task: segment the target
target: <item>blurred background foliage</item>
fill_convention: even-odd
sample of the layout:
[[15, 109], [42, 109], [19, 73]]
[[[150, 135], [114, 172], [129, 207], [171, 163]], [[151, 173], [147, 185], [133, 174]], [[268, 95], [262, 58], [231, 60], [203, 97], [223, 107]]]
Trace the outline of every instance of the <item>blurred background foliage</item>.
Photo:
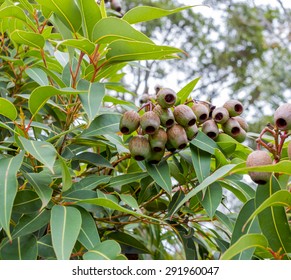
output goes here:
[[[201, 76], [200, 81], [193, 94], [194, 98], [211, 101], [215, 100], [216, 104], [230, 97], [239, 99], [245, 104], [248, 111], [248, 118], [251, 124], [251, 131], [258, 131], [272, 119], [271, 115], [279, 104], [291, 100], [291, 24], [290, 20], [291, 9], [284, 6], [284, 1], [277, 0], [271, 1], [272, 5], [262, 5], [252, 1], [226, 0], [227, 1], [210, 0], [203, 3], [209, 7], [209, 13], [200, 13], [198, 7], [160, 19], [143, 23], [139, 28], [156, 42], [171, 45], [175, 42], [175, 47], [181, 48], [186, 52], [185, 59], [165, 61], [143, 61], [144, 69], [133, 67], [128, 70], [132, 75], [132, 79], [124, 81], [131, 90], [139, 95], [146, 93], [153, 94], [155, 84], [167, 85], [171, 83], [178, 88], [184, 85], [195, 77]], [[141, 0], [122, 1], [123, 10], [126, 11], [140, 4], [172, 9], [177, 6], [181, 6], [183, 1], [171, 0]], [[196, 1], [183, 2], [195, 5]]]

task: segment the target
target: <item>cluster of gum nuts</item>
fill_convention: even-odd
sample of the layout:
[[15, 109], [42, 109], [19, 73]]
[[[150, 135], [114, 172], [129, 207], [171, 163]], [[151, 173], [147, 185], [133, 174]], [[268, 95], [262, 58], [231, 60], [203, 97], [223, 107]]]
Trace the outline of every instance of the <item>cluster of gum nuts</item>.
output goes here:
[[[291, 104], [286, 103], [277, 108], [274, 114], [274, 125], [268, 124], [263, 130], [257, 140], [257, 149], [248, 155], [246, 163], [246, 167], [252, 167], [275, 164], [279, 162], [282, 156], [282, 151], [284, 144], [285, 140], [291, 135], [289, 132], [291, 129]], [[249, 172], [250, 177], [255, 183], [263, 185], [269, 181], [272, 174], [271, 172]], [[262, 139], [262, 136], [266, 133], [271, 134], [275, 141], [269, 143], [265, 143]], [[289, 160], [291, 160], [291, 141], [289, 141], [287, 151]], [[261, 150], [262, 145], [266, 150]]]
[[[221, 130], [240, 142], [245, 141], [248, 126], [245, 120], [239, 116], [243, 111], [243, 106], [239, 101], [233, 100], [229, 100], [221, 108], [216, 108], [208, 102], [191, 100], [179, 105], [175, 106], [177, 99], [177, 94], [171, 88], [156, 88], [156, 93], [155, 100], [150, 99], [145, 102], [138, 112], [134, 111], [126, 111], [123, 115], [120, 121], [120, 130], [123, 135], [129, 135], [136, 131], [138, 133], [129, 139], [129, 148], [131, 155], [135, 160], [140, 161], [145, 160], [152, 164], [157, 164], [164, 156], [166, 150], [173, 153], [177, 150], [182, 150], [187, 146], [188, 142], [195, 138], [198, 132], [198, 127], [201, 126], [201, 131], [211, 138], [216, 140]], [[143, 115], [141, 109], [145, 109]]]

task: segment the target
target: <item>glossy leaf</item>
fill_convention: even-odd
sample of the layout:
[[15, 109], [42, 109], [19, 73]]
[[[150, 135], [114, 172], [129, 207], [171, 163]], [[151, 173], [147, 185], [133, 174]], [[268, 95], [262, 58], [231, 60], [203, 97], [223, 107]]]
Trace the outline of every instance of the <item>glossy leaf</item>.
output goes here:
[[180, 104], [184, 103], [192, 92], [196, 85], [200, 79], [200, 77], [195, 79], [190, 82], [180, 90], [177, 94], [177, 98], [180, 102]]
[[75, 33], [78, 31], [81, 26], [82, 21], [81, 16], [80, 10], [78, 8], [75, 2], [76, 1], [66, 0], [59, 1], [55, 0], [37, 0], [37, 2], [53, 12], [57, 15], [60, 19], [69, 29]]
[[190, 143], [200, 149], [209, 153], [213, 155], [215, 155], [215, 149], [218, 149], [218, 147], [216, 143], [210, 138], [207, 135], [200, 131], [199, 130], [196, 136]]
[[190, 147], [192, 160], [194, 169], [199, 182], [201, 183], [204, 179], [210, 175], [210, 171], [211, 155], [210, 153], [206, 152], [203, 150], [201, 150], [192, 144], [190, 142]]
[[0, 159], [0, 224], [5, 231], [10, 240], [11, 239], [10, 228], [10, 222], [12, 211], [13, 203], [16, 196], [17, 191], [18, 187], [17, 177], [17, 173], [19, 170], [22, 163], [24, 154], [22, 153], [14, 157], [8, 158], [4, 158]]
[[173, 56], [178, 53], [183, 52], [180, 49], [172, 47], [164, 46], [160, 46], [149, 43], [143, 42], [122, 40], [118, 40], [109, 44], [108, 48], [109, 50], [106, 55], [108, 62], [113, 63], [117, 63], [129, 61], [146, 60], [162, 59], [173, 58], [178, 58], [178, 56]]
[[24, 176], [32, 186], [38, 195], [42, 202], [42, 208], [46, 206], [51, 199], [53, 191], [53, 189], [49, 187], [53, 179], [52, 178], [48, 173], [40, 172], [42, 173], [24, 173]]
[[59, 156], [59, 160], [58, 160], [60, 164], [61, 168], [62, 176], [62, 191], [64, 192], [70, 189], [72, 185], [72, 178], [71, 173], [69, 167], [68, 167], [66, 162], [63, 158]]
[[51, 234], [46, 234], [48, 235], [45, 235], [37, 241], [38, 249], [38, 255], [43, 258], [46, 259], [56, 259], [56, 257], [52, 244]]
[[[240, 211], [238, 216], [236, 220], [235, 226], [233, 231], [231, 240], [231, 244], [233, 244], [242, 236], [246, 234], [253, 233], [261, 233], [260, 227], [258, 221], [258, 219], [253, 219], [252, 223], [248, 224], [248, 227], [243, 230], [244, 225], [246, 221], [251, 215], [255, 210], [255, 203], [254, 199], [252, 199], [245, 203]], [[235, 259], [248, 260], [252, 258], [255, 248], [251, 248], [249, 249], [244, 251], [232, 258]]]
[[117, 257], [121, 252], [121, 248], [119, 244], [115, 241], [111, 240], [107, 240], [103, 242], [94, 247], [92, 250], [90, 250], [83, 255], [83, 259], [86, 260], [113, 260], [117, 258]]
[[229, 165], [227, 165], [223, 166], [215, 171], [215, 172], [208, 177], [201, 183], [196, 187], [189, 192], [185, 197], [177, 206], [174, 211], [175, 212], [186, 202], [199, 192], [203, 190], [209, 186], [211, 184], [215, 182], [227, 174], [229, 174], [227, 173], [235, 167], [234, 163]]
[[77, 0], [78, 5], [81, 13], [82, 21], [82, 29], [85, 37], [89, 39], [90, 40], [92, 40], [92, 32], [95, 25], [102, 17], [100, 8], [98, 4], [97, 4], [95, 0]]
[[35, 236], [33, 235], [27, 235], [25, 236], [19, 237], [15, 239], [10, 243], [11, 242], [5, 242], [5, 239], [1, 242], [5, 244], [4, 246], [0, 248], [0, 254], [3, 259], [8, 260], [36, 260], [37, 258], [37, 241]]
[[76, 183], [72, 186], [72, 189], [76, 189], [81, 190], [81, 189], [86, 190], [90, 190], [95, 188], [100, 185], [106, 184], [110, 181], [111, 177], [112, 176], [104, 175], [99, 175], [101, 176], [95, 175], [91, 175], [84, 178], [80, 181]]
[[57, 259], [62, 260], [67, 260], [69, 259], [74, 246], [79, 234], [81, 227], [82, 220], [80, 212], [75, 208], [56, 205], [52, 208], [51, 219], [51, 227], [52, 241], [53, 247], [57, 257]]
[[162, 161], [158, 164], [150, 164], [146, 162], [146, 168], [148, 172], [149, 175], [154, 179], [157, 184], [169, 194], [171, 194], [172, 190], [172, 184], [171, 180], [170, 171], [167, 161]]
[[151, 39], [150, 39], [145, 35], [139, 31], [135, 29], [127, 22], [122, 19], [114, 17], [108, 17], [100, 20], [95, 26], [93, 30], [92, 37], [93, 41], [98, 44], [110, 43], [119, 39], [125, 40], [138, 41], [150, 43], [153, 43]]
[[82, 94], [79, 96], [81, 100], [83, 106], [88, 117], [90, 123], [94, 120], [97, 115], [98, 115], [100, 107], [102, 104], [103, 98], [105, 94], [105, 89], [104, 84], [98, 83], [89, 83], [88, 81], [84, 80], [80, 80], [78, 84], [78, 89], [87, 91], [86, 93]]
[[31, 93], [28, 104], [29, 104], [29, 109], [34, 116], [46, 103], [50, 97], [57, 95], [76, 95], [82, 93], [82, 92], [71, 89], [58, 89], [52, 86], [44, 86], [36, 88], [32, 93]]
[[58, 41], [58, 46], [66, 46], [76, 48], [83, 52], [84, 53], [90, 55], [94, 52], [95, 48], [95, 46], [92, 42], [85, 38], [81, 38], [83, 39], [69, 39], [59, 42]]
[[27, 68], [25, 71], [25, 72], [27, 75], [41, 86], [45, 86], [49, 85], [49, 81], [48, 80], [47, 75], [43, 70], [39, 68], [34, 67], [32, 68]]
[[128, 194], [129, 195], [125, 194], [119, 194], [120, 199], [126, 204], [132, 208], [132, 209], [142, 211], [139, 208], [138, 204], [136, 200], [132, 195]]
[[13, 103], [12, 104], [9, 100], [0, 97], [0, 115], [2, 115], [12, 120], [14, 120], [16, 119], [18, 114], [17, 111], [17, 110]]
[[110, 168], [113, 168], [109, 161], [102, 156], [98, 154], [89, 152], [85, 152], [77, 155], [72, 159], [77, 160], [81, 162], [85, 162], [93, 165], [98, 166]]
[[13, 5], [0, 9], [0, 18], [15, 18], [22, 21], [26, 23], [27, 17], [25, 13], [22, 9], [17, 6], [11, 6]]
[[41, 141], [39, 141], [29, 140], [23, 137], [19, 137], [19, 139], [25, 150], [35, 158], [42, 163], [53, 172], [53, 167], [56, 159], [57, 153], [57, 152], [53, 145], [47, 142]]
[[11, 39], [18, 44], [22, 45], [22, 44], [39, 49], [41, 49], [43, 48], [45, 44], [45, 40], [43, 36], [40, 34], [35, 33], [33, 32], [29, 32], [21, 30], [17, 30], [11, 33]]
[[240, 239], [228, 248], [221, 257], [221, 260], [229, 260], [231, 259], [238, 254], [248, 249], [256, 247], [260, 247], [264, 249], [267, 249], [268, 243], [267, 239], [262, 235], [258, 234], [248, 234], [238, 238]]
[[125, 20], [131, 24], [142, 22], [150, 21], [156, 19], [176, 13], [180, 12], [184, 10], [191, 8], [195, 6], [188, 6], [176, 8], [177, 9], [167, 10], [150, 6], [138, 6], [133, 8], [126, 12], [123, 18]]
[[12, 237], [13, 239], [18, 237], [27, 235], [32, 233], [47, 225], [50, 219], [50, 211], [45, 209], [35, 214], [23, 215], [15, 227], [12, 233]]
[[[135, 253], [149, 253], [149, 251], [145, 245], [140, 241], [131, 235], [127, 234], [123, 232], [113, 232], [109, 234], [108, 233], [108, 238], [112, 239], [118, 242], [121, 246], [124, 245], [127, 247], [129, 247], [133, 248], [134, 251], [135, 249]], [[132, 248], [131, 251], [132, 253]]]
[[111, 187], [120, 187], [126, 184], [132, 183], [133, 182], [137, 182], [141, 179], [149, 175], [145, 172], [137, 172], [133, 173], [125, 174], [113, 177], [112, 178], [109, 183], [108, 185]]
[[99, 116], [93, 120], [88, 129], [84, 130], [84, 131], [81, 136], [96, 136], [100, 135], [107, 134], [115, 133], [119, 131], [119, 126], [121, 115], [117, 114], [104, 114]]
[[221, 185], [217, 182], [214, 182], [214, 183], [207, 187], [204, 195], [202, 197], [202, 194], [198, 196], [202, 205], [210, 218], [213, 218], [217, 209], [221, 202], [222, 198], [222, 189]]
[[81, 212], [82, 222], [80, 232], [78, 237], [78, 241], [88, 250], [90, 250], [100, 243], [100, 238], [97, 230], [96, 223], [91, 215], [85, 210], [81, 208], [77, 208]]
[[37, 211], [40, 210], [40, 209], [42, 205], [41, 201], [35, 191], [31, 190], [20, 190], [22, 191], [18, 191], [14, 201], [13, 208], [13, 212], [21, 213], [25, 214], [29, 214]]

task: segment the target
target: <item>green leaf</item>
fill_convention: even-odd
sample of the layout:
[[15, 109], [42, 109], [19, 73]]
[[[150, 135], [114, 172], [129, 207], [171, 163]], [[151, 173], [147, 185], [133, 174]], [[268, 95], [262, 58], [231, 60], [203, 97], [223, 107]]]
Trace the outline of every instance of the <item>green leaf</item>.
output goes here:
[[4, 242], [8, 240], [6, 239], [5, 239], [1, 242], [5, 244], [3, 247], [1, 245], [0, 254], [2, 258], [2, 259], [9, 260], [36, 260], [37, 258], [37, 244], [36, 237], [33, 235], [25, 235], [27, 236], [22, 236], [15, 239], [11, 242]]
[[49, 85], [49, 82], [46, 74], [43, 70], [39, 68], [34, 67], [32, 68], [27, 68], [25, 71], [26, 74], [33, 80], [41, 86], [45, 86]]
[[20, 8], [16, 6], [7, 6], [9, 7], [4, 7], [4, 8], [0, 10], [0, 18], [15, 18], [22, 21], [26, 23], [27, 17], [24, 11]]
[[217, 210], [215, 214], [216, 217], [218, 221], [222, 223], [228, 230], [229, 232], [233, 232], [234, 228], [234, 223], [232, 219], [225, 214]]
[[111, 176], [105, 175], [99, 175], [101, 176], [95, 175], [91, 175], [84, 178], [80, 181], [74, 184], [73, 183], [72, 189], [76, 190], [90, 190], [95, 188], [100, 185], [107, 184], [110, 180]]
[[77, 155], [73, 158], [73, 160], [77, 160], [83, 162], [84, 162], [97, 166], [105, 167], [109, 168], [113, 168], [110, 162], [102, 156], [96, 153], [89, 152], [85, 152]]
[[[259, 227], [258, 219], [254, 219], [250, 225], [243, 231], [243, 227], [246, 221], [255, 210], [255, 203], [254, 199], [252, 199], [245, 203], [240, 211], [238, 216], [236, 220], [235, 226], [232, 234], [231, 241], [231, 245], [238, 241], [240, 237], [246, 234], [253, 233], [261, 233], [260, 226]], [[255, 248], [251, 248], [249, 249], [244, 251], [232, 258], [235, 259], [250, 260], [252, 257], [255, 250]]]
[[149, 175], [145, 172], [133, 172], [135, 173], [130, 173], [117, 176], [111, 178], [110, 182], [109, 182], [108, 186], [113, 187], [121, 187], [126, 184], [132, 183], [133, 182], [137, 182], [141, 179]]
[[117, 63], [129, 61], [144, 60], [150, 60], [174, 58], [179, 58], [176, 54], [182, 52], [182, 50], [173, 47], [163, 46], [159, 46], [154, 44], [143, 42], [123, 40], [118, 40], [109, 44], [108, 49], [109, 49], [106, 55], [108, 62], [113, 63]]
[[193, 7], [195, 6], [188, 6], [176, 8], [177, 9], [167, 10], [150, 6], [137, 6], [127, 11], [123, 17], [124, 20], [131, 24], [142, 22], [150, 21], [156, 19], [176, 13]]
[[193, 165], [193, 166], [199, 182], [200, 183], [207, 177], [210, 175], [211, 154], [202, 150], [201, 150], [192, 144], [190, 142], [190, 147]]
[[72, 185], [72, 177], [68, 166], [67, 165], [65, 160], [60, 156], [59, 157], [59, 162], [61, 167], [62, 177], [62, 191], [64, 192], [70, 189]]
[[20, 190], [22, 191], [18, 191], [14, 201], [13, 210], [13, 212], [19, 213], [28, 214], [38, 211], [41, 207], [42, 205], [41, 201], [37, 195], [35, 191], [31, 190]]
[[168, 210], [167, 217], [171, 217], [174, 213], [174, 211], [179, 203], [184, 199], [185, 195], [183, 191], [181, 190], [179, 191], [177, 191], [173, 196], [168, 207]]
[[177, 98], [180, 102], [180, 104], [183, 104], [187, 99], [193, 90], [200, 79], [200, 77], [199, 77], [190, 82], [180, 90], [177, 94]]
[[0, 114], [12, 120], [14, 120], [16, 119], [18, 114], [17, 111], [17, 110], [13, 103], [12, 104], [9, 100], [0, 97]]
[[268, 243], [267, 239], [262, 235], [258, 234], [246, 234], [248, 235], [243, 235], [240, 239], [228, 248], [221, 257], [221, 260], [229, 260], [231, 259], [238, 254], [246, 250], [251, 248], [258, 247], [265, 249], [267, 249]]
[[100, 8], [98, 4], [97, 4], [95, 0], [77, 0], [77, 3], [79, 7], [81, 13], [82, 21], [82, 27], [84, 35], [84, 36], [90, 40], [92, 40], [92, 32], [95, 25], [102, 17]]
[[119, 130], [119, 126], [121, 115], [117, 114], [104, 114], [99, 116], [93, 120], [88, 129], [84, 130], [84, 131], [81, 136], [87, 136], [85, 137], [92, 136], [96, 136], [106, 134], [117, 133]]
[[80, 212], [75, 208], [71, 207], [67, 207], [56, 205], [52, 208], [51, 219], [51, 226], [52, 242], [54, 250], [58, 259], [62, 260], [66, 260], [70, 259], [70, 256], [80, 231], [82, 221]]
[[150, 164], [146, 162], [146, 168], [148, 172], [149, 175], [154, 179], [157, 184], [169, 194], [171, 194], [172, 190], [172, 184], [171, 180], [170, 171], [167, 161], [162, 161], [158, 164]]
[[82, 93], [82, 92], [71, 89], [58, 89], [52, 86], [44, 86], [36, 88], [31, 94], [28, 103], [31, 113], [34, 115], [44, 106], [49, 98], [56, 95], [72, 95], [70, 94], [76, 95]]
[[199, 131], [198, 132], [196, 136], [190, 143], [197, 147], [198, 148], [207, 152], [213, 155], [215, 155], [215, 149], [217, 149], [219, 148], [215, 142], [205, 134], [203, 132]]
[[53, 179], [52, 178], [48, 173], [40, 172], [42, 173], [25, 173], [23, 174], [24, 176], [32, 186], [38, 195], [42, 202], [42, 208], [44, 208], [48, 203], [51, 199], [53, 191], [53, 189], [49, 187]]
[[51, 234], [47, 234], [42, 237], [37, 241], [38, 247], [38, 255], [43, 258], [46, 259], [56, 259], [56, 257], [52, 244]]
[[150, 219], [157, 220], [157, 219], [147, 216], [137, 212], [133, 211], [121, 206], [115, 202], [107, 198], [99, 197], [101, 198], [87, 199], [78, 201], [77, 203], [80, 204], [86, 203], [87, 204], [91, 204], [107, 208], [129, 214], [137, 217], [141, 217]]
[[69, 39], [59, 42], [58, 43], [57, 47], [62, 46], [62, 45], [79, 49], [81, 51], [86, 54], [90, 55], [94, 52], [95, 48], [95, 46], [92, 42], [85, 38], [81, 38], [83, 39]]
[[90, 250], [100, 243], [100, 238], [97, 230], [96, 223], [91, 215], [85, 210], [81, 208], [77, 208], [81, 212], [82, 222], [80, 232], [78, 237], [78, 241], [88, 250]]
[[23, 215], [15, 227], [12, 233], [12, 238], [14, 239], [18, 237], [33, 233], [34, 232], [45, 226], [49, 223], [50, 217], [50, 211], [45, 209], [35, 214]]
[[139, 31], [135, 29], [127, 22], [122, 19], [114, 17], [109, 17], [100, 20], [95, 26], [93, 30], [92, 39], [96, 44], [102, 44], [107, 43], [107, 44], [120, 39], [125, 40], [138, 41], [145, 42], [153, 44], [153, 41], [145, 35]]
[[119, 243], [123, 247], [122, 245], [124, 245], [127, 247], [131, 247], [131, 254], [132, 252], [132, 248], [136, 249], [135, 250], [134, 253], [146, 254], [150, 253], [149, 251], [142, 242], [138, 240], [131, 235], [127, 234], [123, 232], [112, 232], [107, 235], [109, 237], [107, 238], [113, 239]]
[[228, 165], [222, 166], [222, 167], [218, 169], [212, 174], [208, 177], [201, 183], [196, 187], [189, 192], [185, 197], [177, 206], [174, 211], [175, 212], [186, 202], [188, 201], [195, 195], [206, 188], [211, 184], [215, 182], [220, 179], [231, 171], [235, 166], [234, 164], [230, 164]]
[[47, 142], [41, 141], [39, 141], [29, 140], [23, 137], [19, 137], [19, 139], [25, 150], [29, 153], [35, 158], [42, 163], [53, 172], [53, 167], [56, 159], [57, 153], [57, 152], [53, 145]]
[[15, 42], [20, 45], [22, 45], [22, 44], [37, 48], [38, 49], [43, 49], [45, 44], [45, 40], [43, 36], [40, 34], [36, 34], [38, 33], [24, 31], [20, 30], [17, 30], [11, 33], [11, 39]]
[[0, 224], [5, 231], [10, 240], [11, 239], [10, 228], [10, 222], [12, 211], [13, 203], [18, 189], [17, 174], [18, 170], [19, 170], [23, 160], [24, 152], [14, 157], [8, 158], [4, 158], [0, 159]]
[[202, 199], [202, 193], [201, 196], [198, 196], [202, 205], [210, 218], [212, 219], [218, 207], [221, 202], [222, 198], [222, 189], [221, 185], [217, 182], [214, 182], [214, 183], [207, 187], [204, 195]]
[[119, 244], [115, 241], [111, 240], [107, 240], [103, 242], [94, 247], [92, 250], [90, 250], [83, 255], [83, 259], [86, 260], [114, 260], [121, 252], [121, 248]]
[[78, 31], [81, 26], [82, 22], [80, 10], [78, 8], [75, 2], [76, 1], [68, 0], [64, 0], [60, 1], [54, 0], [37, 0], [37, 2], [53, 12], [57, 15], [60, 19], [69, 29], [75, 33]]
[[129, 194], [130, 195], [124, 194], [119, 194], [120, 197], [123, 202], [135, 210], [139, 210], [140, 212], [139, 206], [136, 200], [133, 196]]
[[94, 120], [97, 115], [98, 115], [100, 107], [102, 104], [103, 98], [105, 94], [105, 89], [104, 84], [98, 83], [89, 83], [88, 81], [84, 80], [80, 80], [77, 87], [79, 90], [83, 90], [87, 91], [86, 93], [82, 94], [79, 96], [90, 123]]

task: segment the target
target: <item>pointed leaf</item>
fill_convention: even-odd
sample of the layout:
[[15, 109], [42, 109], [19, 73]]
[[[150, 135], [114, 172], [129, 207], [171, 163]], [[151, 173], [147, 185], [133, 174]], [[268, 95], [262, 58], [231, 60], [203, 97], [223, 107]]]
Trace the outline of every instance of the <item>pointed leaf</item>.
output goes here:
[[211, 184], [215, 182], [230, 172], [236, 165], [232, 164], [227, 165], [223, 166], [222, 167], [218, 169], [212, 174], [208, 177], [200, 184], [189, 192], [181, 202], [176, 207], [174, 212], [176, 212], [184, 203], [188, 201], [195, 195], [199, 192], [203, 190]]
[[[182, 52], [182, 50], [173, 47], [163, 46], [159, 46], [154, 44], [143, 42], [122, 40], [118, 40], [109, 44], [108, 48], [109, 50], [106, 55], [107, 60], [111, 63], [117, 63], [129, 61], [144, 60], [165, 59], [170, 58], [169, 55], [173, 55]], [[172, 59], [175, 56], [171, 56]], [[175, 57], [178, 58], [178, 56]]]
[[135, 29], [127, 22], [122, 19], [114, 17], [107, 17], [109, 18], [104, 18], [99, 21], [95, 26], [93, 30], [92, 40], [97, 44], [110, 43], [119, 39], [145, 42], [149, 43], [153, 43], [151, 39], [150, 39], [145, 35], [139, 31]]
[[24, 214], [29, 214], [40, 210], [42, 204], [41, 201], [37, 195], [36, 191], [26, 189], [28, 190], [22, 190], [18, 191], [14, 201], [13, 208], [13, 212]]
[[53, 145], [47, 142], [41, 141], [39, 141], [29, 140], [23, 137], [19, 137], [19, 139], [25, 150], [29, 153], [35, 158], [42, 163], [53, 172], [53, 167], [56, 159], [57, 153], [57, 152]]
[[62, 177], [62, 191], [64, 192], [70, 189], [72, 185], [72, 177], [68, 166], [67, 165], [65, 160], [60, 156], [59, 157], [59, 162], [61, 167]]
[[97, 230], [96, 223], [91, 215], [85, 210], [81, 208], [78, 208], [81, 214], [82, 219], [82, 223], [78, 239], [87, 250], [91, 250], [92, 249], [100, 243], [100, 238]]
[[38, 230], [48, 224], [50, 219], [50, 211], [45, 209], [35, 214], [31, 214], [22, 216], [19, 221], [17, 225], [15, 227], [12, 233], [12, 238], [14, 239], [18, 237], [26, 235], [34, 232]]
[[200, 149], [190, 143], [190, 147], [193, 165], [195, 172], [199, 182], [201, 183], [204, 179], [210, 175], [210, 174], [211, 154]]
[[180, 104], [183, 104], [187, 99], [193, 90], [200, 79], [200, 77], [199, 77], [190, 82], [180, 90], [177, 94], [177, 98], [180, 102]]
[[110, 168], [113, 168], [110, 162], [102, 156], [98, 154], [90, 152], [85, 152], [77, 155], [72, 159], [75, 160], [88, 163], [93, 165], [98, 166]]
[[92, 42], [85, 38], [81, 38], [83, 39], [69, 39], [59, 42], [58, 43], [57, 47], [58, 47], [62, 45], [79, 49], [81, 51], [86, 54], [90, 55], [94, 52], [95, 48], [95, 46]]
[[258, 247], [265, 249], [267, 249], [268, 243], [267, 239], [262, 235], [258, 234], [246, 234], [248, 235], [243, 235], [240, 239], [228, 248], [221, 257], [221, 260], [229, 260], [231, 259], [238, 254], [246, 250], [251, 248]]
[[104, 84], [98, 83], [89, 83], [88, 81], [84, 80], [80, 80], [78, 84], [78, 89], [87, 91], [87, 93], [82, 94], [79, 96], [81, 100], [83, 106], [88, 117], [90, 123], [93, 121], [98, 114], [101, 105], [105, 94], [105, 89]]
[[94, 247], [92, 250], [90, 250], [83, 255], [83, 259], [86, 260], [112, 260], [116, 258], [121, 252], [121, 248], [119, 244], [115, 241], [111, 240], [107, 240], [103, 242]]
[[176, 13], [193, 7], [195, 6], [188, 6], [176, 8], [177, 9], [167, 10], [151, 6], [137, 6], [127, 11], [123, 17], [124, 20], [131, 24], [142, 22], [150, 21], [156, 19]]
[[52, 208], [51, 219], [51, 226], [52, 242], [54, 250], [58, 259], [62, 260], [66, 260], [70, 259], [70, 256], [80, 231], [82, 221], [80, 212], [75, 208], [71, 207], [67, 207], [56, 205]]
[[75, 33], [78, 31], [81, 26], [82, 21], [80, 11], [77, 6], [75, 2], [76, 1], [66, 0], [59, 1], [55, 0], [38, 0], [37, 2], [55, 13], [60, 19], [69, 29]]
[[162, 161], [158, 164], [150, 164], [146, 162], [146, 168], [148, 172], [148, 173], [155, 181], [155, 182], [169, 194], [171, 194], [172, 190], [172, 184], [171, 180], [170, 171], [167, 161]]
[[109, 183], [108, 186], [113, 187], [121, 187], [126, 184], [132, 183], [133, 182], [137, 182], [141, 179], [149, 175], [145, 172], [133, 172], [135, 173], [130, 173], [117, 176], [113, 177], [112, 178]]
[[47, 75], [42, 69], [38, 68], [27, 68], [25, 71], [25, 72], [30, 78], [36, 82], [41, 86], [45, 86], [49, 85], [49, 81], [48, 80]]
[[42, 173], [25, 173], [23, 174], [24, 176], [32, 186], [42, 201], [42, 208], [44, 208], [48, 203], [51, 199], [53, 191], [53, 189], [49, 187], [53, 179], [52, 178], [48, 173], [40, 172]]
[[11, 33], [11, 39], [15, 42], [20, 45], [24, 44], [38, 49], [43, 49], [44, 45], [45, 45], [45, 41], [44, 37], [40, 34], [35, 33], [33, 32], [29, 32], [21, 30], [17, 30]]
[[16, 119], [18, 114], [17, 111], [17, 110], [13, 103], [12, 104], [9, 100], [0, 97], [0, 115], [2, 115], [12, 120], [14, 120]]
[[52, 86], [44, 86], [36, 88], [32, 93], [31, 93], [28, 104], [29, 104], [29, 109], [34, 116], [46, 103], [49, 98], [56, 95], [72, 95], [70, 94], [76, 95], [82, 93], [82, 92], [71, 89], [58, 89]]
[[215, 149], [217, 149], [219, 148], [216, 143], [215, 141], [214, 141], [201, 131], [198, 131], [198, 133], [196, 136], [190, 143], [202, 150], [203, 150], [213, 155], [215, 155]]
[[95, 0], [77, 0], [78, 5], [81, 13], [82, 21], [82, 27], [84, 35], [84, 36], [90, 40], [92, 39], [92, 32], [95, 25], [102, 17], [100, 7], [96, 2]]
[[8, 240], [3, 239], [2, 243], [6, 244], [2, 247], [1, 245], [0, 254], [2, 258], [2, 259], [9, 260], [36, 260], [37, 258], [37, 241], [35, 236], [33, 235], [27, 235], [25, 236], [19, 237], [15, 239], [11, 242], [4, 242]]
[[88, 129], [84, 130], [84, 131], [81, 136], [87, 136], [85, 137], [92, 136], [96, 136], [105, 134], [116, 133], [119, 131], [119, 126], [121, 115], [117, 114], [104, 114], [99, 116], [93, 120]]
[[24, 152], [14, 157], [8, 158], [4, 158], [0, 159], [0, 224], [5, 231], [9, 238], [11, 239], [10, 230], [10, 222], [12, 211], [13, 203], [16, 196], [17, 190], [18, 189], [17, 174], [18, 170], [19, 170], [23, 160]]

